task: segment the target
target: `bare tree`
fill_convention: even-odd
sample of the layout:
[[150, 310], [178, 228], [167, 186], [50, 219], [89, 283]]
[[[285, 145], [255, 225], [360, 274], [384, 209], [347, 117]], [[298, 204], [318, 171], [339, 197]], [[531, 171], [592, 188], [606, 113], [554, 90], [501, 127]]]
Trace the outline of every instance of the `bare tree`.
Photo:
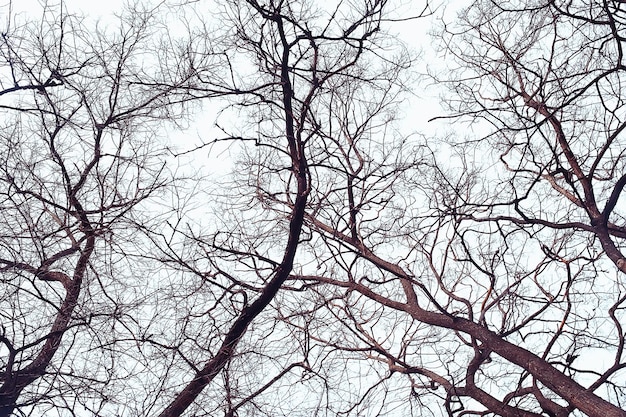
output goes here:
[[[403, 89], [400, 72], [411, 64], [410, 57], [382, 31], [388, 11], [387, 1], [359, 2], [317, 7], [303, 2], [249, 2], [225, 2], [220, 17], [227, 35], [220, 39], [233, 69], [231, 108], [242, 120], [239, 127], [220, 126], [225, 134], [221, 141], [237, 141], [243, 150], [232, 179], [221, 186], [227, 190], [219, 225], [194, 231], [188, 224], [177, 223], [174, 231], [185, 235], [185, 240], [176, 244], [165, 234], [159, 238], [165, 259], [196, 275], [187, 290], [188, 309], [181, 313], [180, 320], [186, 323], [164, 347], [185, 358], [187, 383], [160, 415], [177, 416], [185, 410], [196, 415], [217, 413], [220, 409], [230, 416], [254, 409], [256, 414], [331, 413], [339, 409], [322, 397], [340, 395], [343, 389], [313, 365], [320, 352], [310, 352], [310, 340], [297, 340], [291, 321], [307, 317], [308, 308], [323, 308], [329, 300], [307, 290], [308, 284], [286, 284], [295, 274], [316, 264], [315, 251], [309, 244], [314, 229], [304, 226], [312, 210], [336, 215], [339, 222], [345, 211], [332, 168], [351, 169], [355, 184], [364, 159], [385, 158], [366, 169], [373, 171], [394, 156], [378, 153], [375, 136], [383, 131], [393, 116], [391, 109]], [[181, 353], [176, 341], [198, 339], [199, 333], [195, 316], [221, 317], [205, 328], [206, 347], [186, 345]], [[370, 139], [371, 156], [363, 155], [351, 135]], [[310, 398], [282, 400], [283, 390], [297, 388]], [[303, 307], [309, 295], [315, 295], [317, 307]], [[393, 181], [381, 179], [377, 189], [382, 189]], [[197, 247], [181, 257], [181, 247]], [[301, 306], [291, 314], [287, 305]], [[207, 352], [201, 355], [194, 353], [203, 347]], [[207, 293], [197, 291], [206, 285]], [[213, 191], [206, 199], [220, 193]]]
[[133, 370], [114, 367], [117, 359], [108, 345], [115, 337], [132, 332], [133, 318], [129, 313], [140, 307], [142, 296], [141, 285], [121, 278], [131, 276], [124, 268], [133, 264], [124, 259], [126, 242], [132, 241], [133, 212], [160, 193], [171, 181], [165, 165], [166, 150], [157, 130], [186, 114], [187, 102], [197, 96], [191, 93], [200, 75], [206, 75], [212, 66], [211, 56], [191, 56], [175, 38], [166, 36], [154, 10], [130, 9], [119, 21], [118, 31], [86, 27], [81, 19], [58, 7], [46, 6], [40, 21], [24, 21], [8, 5], [7, 24], [0, 47], [3, 125], [0, 135], [1, 230], [0, 363], [0, 414], [66, 410], [70, 415], [84, 408], [97, 415], [116, 381], [123, 381]]
[[[433, 159], [431, 186], [418, 185], [431, 196], [439, 224], [419, 242], [436, 286], [425, 283], [431, 296], [431, 311], [421, 311], [423, 304], [412, 314], [421, 321], [465, 333], [457, 335], [459, 348], [470, 349], [462, 366], [452, 378], [436, 379], [423, 372], [429, 368], [404, 368], [404, 372], [416, 372], [445, 387], [447, 412], [512, 415], [624, 415], [625, 396], [623, 383], [624, 309], [624, 213], [619, 203], [626, 178], [623, 173], [622, 58], [623, 5], [619, 2], [505, 2], [479, 1], [460, 12], [455, 22], [445, 26], [442, 35], [448, 57], [454, 57], [458, 66], [434, 77], [452, 88], [446, 99], [453, 116], [445, 119], [471, 128], [470, 133], [458, 134], [441, 144]], [[458, 363], [458, 353], [441, 357]], [[476, 400], [481, 406], [466, 405], [464, 398]]]

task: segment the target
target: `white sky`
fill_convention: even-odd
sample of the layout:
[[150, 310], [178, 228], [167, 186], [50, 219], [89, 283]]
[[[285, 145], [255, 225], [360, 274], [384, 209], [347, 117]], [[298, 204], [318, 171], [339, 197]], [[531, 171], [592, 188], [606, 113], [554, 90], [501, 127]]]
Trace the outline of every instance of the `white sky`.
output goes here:
[[[410, 101], [402, 111], [407, 119], [401, 127], [404, 133], [418, 132], [427, 135], [432, 134], [439, 129], [445, 129], [448, 121], [427, 123], [428, 119], [443, 114], [439, 104], [438, 91], [433, 87], [426, 90], [425, 83], [415, 92], [416, 98]], [[203, 114], [198, 114], [186, 132], [173, 132], [171, 136], [175, 142], [182, 143], [181, 149], [190, 149], [219, 135], [218, 130], [212, 129], [213, 115], [216, 109], [207, 104]], [[91, 18], [103, 20], [122, 9], [127, 0], [62, 0], [68, 11], [81, 13]], [[430, 48], [433, 43], [427, 33], [433, 23], [431, 19], [424, 19], [394, 26], [401, 34], [402, 39], [416, 49], [422, 48], [426, 62], [432, 55]], [[229, 159], [227, 150], [223, 147], [216, 147], [208, 158], [208, 149], [196, 155], [195, 163], [208, 167], [209, 171], [226, 170], [224, 162]], [[35, 16], [40, 15], [45, 0], [13, 0], [12, 5], [14, 12], [28, 14]], [[6, 17], [5, 12], [10, 0], [0, 0], [0, 25], [6, 25]], [[455, 8], [467, 2], [459, 1]], [[182, 160], [190, 162], [191, 156]], [[596, 361], [601, 356], [597, 354]]]

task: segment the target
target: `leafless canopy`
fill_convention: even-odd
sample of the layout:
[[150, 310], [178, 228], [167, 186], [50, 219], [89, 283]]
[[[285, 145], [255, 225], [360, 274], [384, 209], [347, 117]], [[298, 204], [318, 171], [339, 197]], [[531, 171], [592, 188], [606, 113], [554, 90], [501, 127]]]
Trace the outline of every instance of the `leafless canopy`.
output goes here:
[[[219, 0], [164, 3], [126, 8], [113, 24], [96, 23], [48, 4], [39, 19], [28, 20], [9, 5], [0, 46], [0, 217], [0, 415], [301, 416], [485, 415], [626, 417], [624, 337], [626, 207], [621, 193], [626, 185], [623, 84], [626, 5], [619, 1], [475, 1], [459, 12], [422, 1], [356, 0], [327, 3], [289, 0]], [[424, 128], [402, 118], [419, 87], [414, 45], [391, 34], [416, 24], [433, 24], [435, 57], [425, 78], [441, 90], [445, 112], [433, 121], [446, 133], [427, 137], [418, 133]], [[207, 154], [220, 149], [232, 169], [219, 175], [202, 170]], [[200, 114], [208, 118], [199, 131], [200, 143], [178, 133]]]

